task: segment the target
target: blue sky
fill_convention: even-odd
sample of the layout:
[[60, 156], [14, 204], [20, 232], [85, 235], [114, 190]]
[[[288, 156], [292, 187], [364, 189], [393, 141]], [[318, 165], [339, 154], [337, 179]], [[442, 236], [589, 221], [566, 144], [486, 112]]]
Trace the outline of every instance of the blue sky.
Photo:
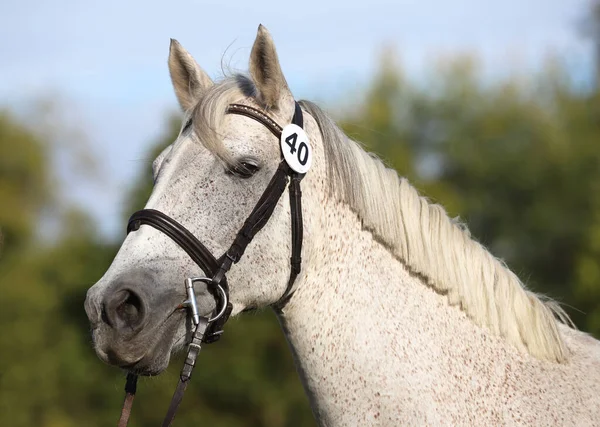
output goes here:
[[494, 76], [509, 72], [531, 73], [552, 51], [568, 58], [576, 72], [589, 56], [590, 48], [577, 34], [577, 24], [588, 4], [587, 0], [506, 0], [502, 1], [470, 0], [443, 1], [439, 0], [302, 1], [295, 3], [271, 1], [238, 2], [188, 0], [152, 1], [131, 0], [87, 2], [72, 0], [3, 0], [0, 4], [0, 107], [21, 108], [43, 98], [56, 98], [63, 119], [85, 136], [98, 160], [102, 178], [93, 183], [79, 179], [68, 163], [59, 163], [69, 199], [96, 213], [100, 230], [108, 235], [121, 235], [124, 229], [122, 203], [128, 185], [151, 160], [146, 157], [148, 146], [160, 136], [166, 112], [177, 109], [166, 66], [169, 38], [177, 38], [212, 77], [220, 76], [222, 57], [232, 70], [245, 71], [258, 24], [263, 23], [274, 37], [286, 77], [296, 97], [312, 99], [334, 105], [337, 98], [348, 102], [352, 93], [366, 84], [384, 45], [393, 45], [409, 76], [418, 78], [436, 56], [470, 51], [480, 57], [488, 75]]

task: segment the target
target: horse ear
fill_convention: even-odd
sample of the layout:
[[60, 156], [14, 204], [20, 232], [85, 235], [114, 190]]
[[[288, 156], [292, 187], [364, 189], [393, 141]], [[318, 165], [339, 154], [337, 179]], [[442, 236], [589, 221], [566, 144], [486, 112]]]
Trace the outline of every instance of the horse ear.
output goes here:
[[172, 82], [178, 100], [181, 107], [185, 111], [191, 109], [197, 102], [204, 91], [210, 87], [213, 83], [209, 76], [204, 72], [194, 59], [181, 45], [177, 40], [171, 39], [168, 64]]
[[258, 91], [258, 99], [267, 109], [284, 110], [293, 98], [281, 69], [275, 46], [270, 34], [265, 27], [259, 24], [257, 36], [252, 49], [250, 59], [250, 72]]

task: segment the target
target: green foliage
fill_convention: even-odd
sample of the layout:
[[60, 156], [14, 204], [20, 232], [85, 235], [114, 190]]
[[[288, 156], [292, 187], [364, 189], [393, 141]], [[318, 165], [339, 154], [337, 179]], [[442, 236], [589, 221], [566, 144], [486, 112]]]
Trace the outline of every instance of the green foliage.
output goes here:
[[2, 330], [0, 337], [0, 425], [23, 426], [64, 426], [87, 425], [92, 413], [99, 426], [115, 421], [111, 410], [119, 404], [120, 396], [113, 396], [120, 387], [120, 375], [94, 358], [85, 314], [82, 308], [86, 289], [103, 273], [114, 253], [114, 248], [97, 243], [97, 237], [86, 232], [73, 217], [69, 223], [70, 234], [64, 234], [64, 240], [51, 249], [23, 255], [14, 262], [3, 266], [0, 282], [2, 297], [0, 301], [0, 323]]
[[20, 246], [28, 242], [33, 232], [34, 222], [40, 210], [52, 195], [48, 183], [47, 145], [37, 135], [20, 123], [7, 112], [0, 110], [0, 232], [5, 247]]

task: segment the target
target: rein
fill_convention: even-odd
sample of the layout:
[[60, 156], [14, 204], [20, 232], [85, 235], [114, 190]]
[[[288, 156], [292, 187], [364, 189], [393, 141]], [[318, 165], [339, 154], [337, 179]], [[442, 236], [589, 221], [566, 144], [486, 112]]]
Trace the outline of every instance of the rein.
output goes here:
[[[180, 378], [162, 425], [164, 427], [171, 426], [178, 407], [182, 400], [203, 343], [209, 344], [217, 341], [223, 333], [223, 327], [230, 315], [233, 307], [229, 299], [229, 290], [226, 275], [230, 268], [240, 260], [249, 244], [257, 233], [266, 225], [289, 182], [289, 196], [291, 212], [292, 250], [290, 261], [291, 271], [287, 287], [283, 295], [273, 306], [280, 310], [293, 294], [293, 285], [301, 269], [301, 256], [303, 236], [303, 229], [300, 182], [306, 174], [297, 172], [289, 165], [281, 150], [282, 160], [264, 192], [245, 221], [228, 250], [218, 260], [203, 243], [180, 223], [162, 212], [152, 209], [143, 209], [136, 212], [130, 217], [127, 228], [128, 233], [137, 231], [142, 225], [149, 225], [165, 234], [182, 248], [201, 269], [207, 277], [194, 277], [185, 280], [187, 300], [177, 308], [188, 308], [195, 326], [188, 348], [187, 356], [180, 374]], [[227, 114], [241, 115], [257, 121], [269, 129], [280, 141], [285, 130], [266, 114], [255, 108], [240, 104], [230, 104], [226, 110]], [[205, 282], [215, 298], [217, 314], [210, 318], [199, 316], [194, 289], [194, 282]], [[126, 394], [118, 427], [127, 427], [136, 390], [137, 378], [136, 373], [128, 373], [125, 388]], [[295, 111], [291, 123], [303, 129], [303, 115], [300, 105], [295, 101]]]

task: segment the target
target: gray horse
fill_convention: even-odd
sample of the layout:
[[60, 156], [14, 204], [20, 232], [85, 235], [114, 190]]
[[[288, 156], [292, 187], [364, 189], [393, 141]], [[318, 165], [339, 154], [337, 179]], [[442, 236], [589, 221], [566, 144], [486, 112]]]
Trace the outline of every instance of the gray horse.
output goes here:
[[[470, 237], [465, 227], [449, 218], [441, 206], [430, 204], [406, 181], [351, 141], [315, 104], [303, 101], [304, 126], [312, 148], [312, 165], [302, 183], [304, 227], [303, 265], [288, 303], [277, 312], [319, 424], [325, 426], [384, 425], [600, 425], [600, 342], [570, 327], [567, 317], [557, 305], [527, 290], [513, 272]], [[291, 122], [295, 104], [281, 69], [273, 42], [267, 30], [261, 25], [250, 56], [250, 78], [236, 75], [215, 84], [181, 45], [172, 40], [169, 59], [170, 76], [186, 122], [178, 138], [153, 162], [155, 186], [147, 205], [176, 219], [204, 242], [213, 253], [223, 253], [264, 191], [281, 158], [279, 142], [262, 124], [243, 116], [224, 114], [232, 102], [262, 110], [282, 126]], [[170, 238], [151, 227], [144, 226], [127, 237], [109, 270], [88, 292], [86, 303], [97, 355], [108, 363], [148, 375], [158, 374], [167, 367], [172, 353], [184, 347], [191, 328], [185, 310], [173, 310], [185, 300], [184, 278], [204, 274]], [[290, 273], [290, 202], [283, 196], [266, 225], [249, 245], [243, 258], [228, 275], [234, 317], [245, 309], [273, 305], [285, 293]], [[201, 315], [215, 310], [213, 295], [199, 286], [197, 301]]]

